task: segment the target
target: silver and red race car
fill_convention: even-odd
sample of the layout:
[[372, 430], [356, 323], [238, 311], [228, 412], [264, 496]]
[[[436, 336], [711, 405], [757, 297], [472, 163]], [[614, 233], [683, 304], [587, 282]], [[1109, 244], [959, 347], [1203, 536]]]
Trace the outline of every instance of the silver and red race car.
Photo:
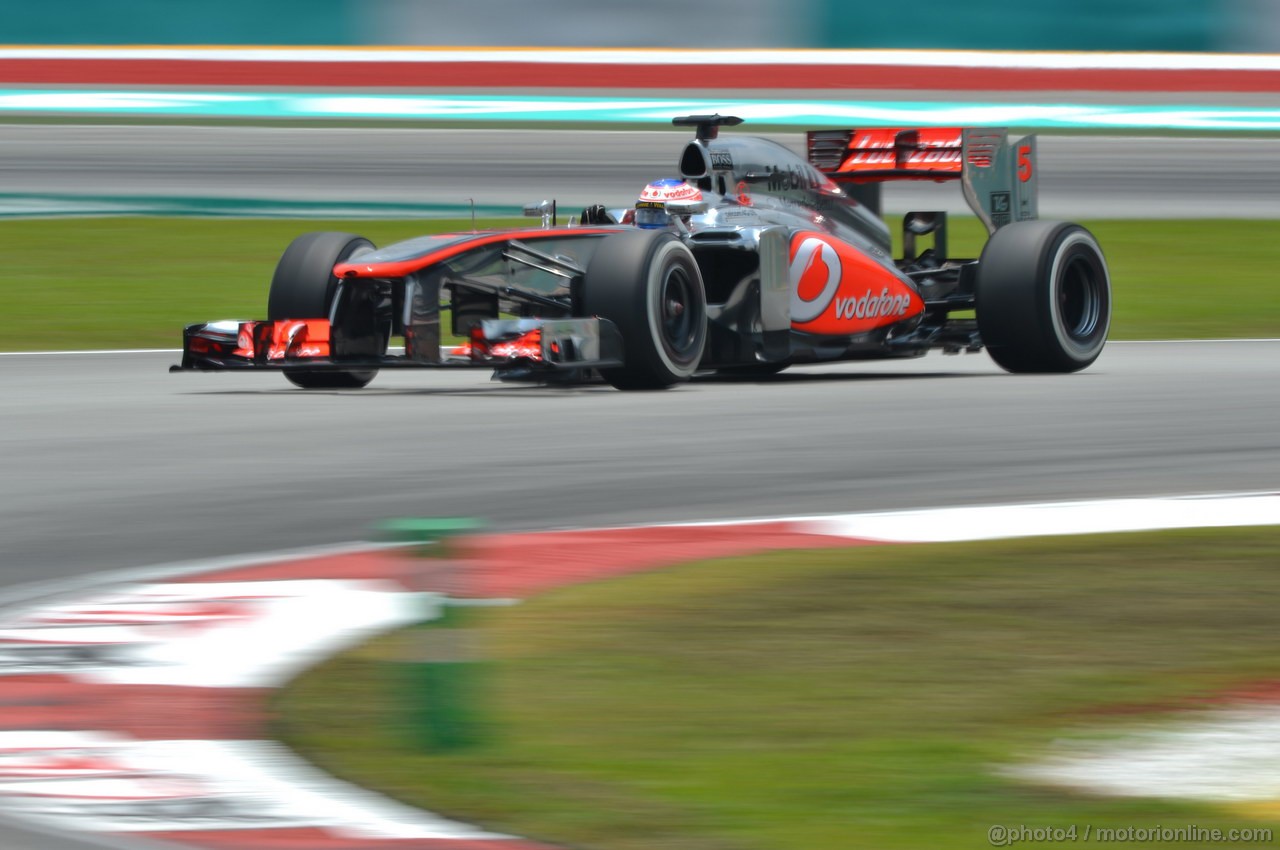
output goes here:
[[[550, 379], [596, 374], [619, 389], [663, 389], [701, 372], [772, 374], [794, 364], [920, 356], [932, 348], [948, 352], [985, 350], [1010, 372], [1073, 372], [1096, 360], [1107, 338], [1111, 309], [1110, 278], [1096, 238], [1078, 224], [1038, 220], [1035, 137], [1009, 142], [1006, 130], [937, 128], [815, 131], [807, 135], [807, 159], [774, 141], [719, 131], [741, 119], [707, 114], [673, 119], [697, 132], [678, 157], [678, 179], [659, 182], [625, 215], [594, 207], [561, 226], [551, 203], [531, 210], [544, 216], [541, 227], [422, 236], [379, 249], [356, 234], [322, 232], [300, 235], [285, 251], [272, 277], [265, 321], [200, 323], [185, 328], [182, 363], [173, 370], [276, 370], [302, 388], [362, 388], [381, 369], [486, 367], [508, 375]], [[969, 205], [991, 234], [978, 259], [949, 257], [945, 212], [910, 212], [903, 219], [903, 253], [894, 258], [890, 230], [879, 214], [879, 184], [893, 180], [958, 181]], [[447, 313], [451, 332], [467, 342], [442, 349], [442, 319]], [[403, 337], [403, 352], [388, 352], [392, 337]]]

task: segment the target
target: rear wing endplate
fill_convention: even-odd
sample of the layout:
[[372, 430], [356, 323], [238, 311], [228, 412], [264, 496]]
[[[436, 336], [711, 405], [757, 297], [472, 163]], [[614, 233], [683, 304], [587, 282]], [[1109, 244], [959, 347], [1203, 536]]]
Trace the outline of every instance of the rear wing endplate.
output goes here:
[[808, 161], [832, 181], [859, 184], [904, 180], [960, 181], [965, 200], [991, 233], [1011, 222], [1038, 218], [1038, 166], [1036, 160], [1036, 138], [1033, 134], [1010, 144], [1006, 128], [929, 128], [907, 129], [876, 128], [808, 132]]

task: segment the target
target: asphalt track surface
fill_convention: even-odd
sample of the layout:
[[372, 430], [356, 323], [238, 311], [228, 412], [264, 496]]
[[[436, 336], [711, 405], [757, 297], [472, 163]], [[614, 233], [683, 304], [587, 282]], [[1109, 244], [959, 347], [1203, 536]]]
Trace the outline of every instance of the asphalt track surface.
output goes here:
[[0, 397], [4, 408], [0, 470], [0, 581], [15, 583], [139, 565], [369, 539], [378, 521], [392, 517], [458, 515], [482, 518], [499, 530], [615, 525], [935, 506], [1274, 489], [1280, 464], [1280, 341], [1111, 343], [1093, 368], [1070, 376], [1017, 376], [1004, 373], [984, 354], [796, 368], [770, 380], [703, 380], [660, 393], [622, 393], [602, 384], [553, 388], [492, 382], [484, 370], [384, 372], [365, 391], [297, 391], [275, 374], [169, 374], [170, 353], [0, 355]]
[[[593, 202], [626, 207], [649, 180], [672, 174], [689, 132], [679, 127], [649, 131], [483, 130], [437, 129], [73, 125], [0, 125], [0, 184], [5, 194], [191, 197], [304, 201], [338, 206], [345, 202], [504, 205], [516, 214], [525, 202], [556, 197], [567, 213]], [[1274, 167], [1280, 140], [1236, 137], [1207, 138], [1040, 136], [1041, 216], [1076, 220], [1121, 217], [1233, 218], [1280, 217], [1280, 171]], [[886, 188], [886, 207], [893, 211], [940, 208], [967, 213], [956, 187], [912, 182]], [[803, 133], [770, 135], [798, 152], [803, 149]]]

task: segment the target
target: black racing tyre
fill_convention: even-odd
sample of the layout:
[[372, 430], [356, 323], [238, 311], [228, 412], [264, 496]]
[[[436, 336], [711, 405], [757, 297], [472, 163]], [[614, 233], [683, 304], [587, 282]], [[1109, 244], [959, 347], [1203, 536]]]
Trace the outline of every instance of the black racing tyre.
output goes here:
[[600, 371], [605, 380], [618, 389], [662, 389], [688, 379], [697, 369], [706, 344], [707, 318], [705, 292], [700, 272], [692, 252], [677, 236], [665, 231], [635, 231], [604, 237], [588, 264], [583, 290], [585, 312], [611, 321], [618, 326], [623, 340], [624, 366]]
[[[268, 320], [329, 318], [339, 283], [332, 273], [334, 266], [356, 254], [374, 249], [373, 243], [363, 237], [341, 232], [312, 232], [298, 237], [288, 246], [276, 267], [269, 293], [267, 313]], [[335, 326], [331, 328], [331, 356], [380, 356], [386, 352], [387, 335], [376, 320], [375, 309], [367, 294], [351, 290], [346, 295]], [[288, 369], [284, 374], [289, 381], [304, 389], [341, 389], [360, 388], [368, 384], [377, 373], [377, 369], [348, 370]]]
[[1109, 329], [1112, 302], [1109, 272], [1100, 246], [1089, 231], [1078, 224], [1035, 220], [1010, 223], [994, 233], [983, 250], [978, 267], [975, 306], [979, 333], [992, 359], [1007, 371], [1026, 373], [1062, 373], [1078, 371], [1092, 364], [1102, 351]]

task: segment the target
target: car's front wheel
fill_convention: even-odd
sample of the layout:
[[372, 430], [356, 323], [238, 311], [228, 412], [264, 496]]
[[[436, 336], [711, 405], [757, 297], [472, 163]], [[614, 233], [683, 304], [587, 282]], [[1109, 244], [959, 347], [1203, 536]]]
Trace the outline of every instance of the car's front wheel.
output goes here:
[[[373, 243], [363, 237], [341, 232], [312, 232], [298, 237], [287, 248], [276, 267], [269, 293], [267, 313], [268, 320], [330, 318], [336, 296], [342, 298], [331, 333], [331, 356], [376, 357], [385, 353], [388, 340], [387, 330], [379, 320], [374, 295], [352, 288], [344, 288], [339, 296], [339, 281], [333, 275], [334, 265], [353, 256], [373, 249]], [[366, 386], [377, 373], [377, 369], [330, 370], [297, 368], [286, 370], [284, 374], [289, 381], [304, 389], [350, 389]]]
[[619, 329], [623, 340], [624, 366], [600, 371], [605, 380], [618, 389], [663, 389], [689, 378], [702, 360], [707, 334], [707, 309], [702, 277], [692, 252], [676, 235], [663, 231], [635, 231], [604, 237], [589, 263], [584, 281], [583, 298], [586, 313], [612, 321]]

